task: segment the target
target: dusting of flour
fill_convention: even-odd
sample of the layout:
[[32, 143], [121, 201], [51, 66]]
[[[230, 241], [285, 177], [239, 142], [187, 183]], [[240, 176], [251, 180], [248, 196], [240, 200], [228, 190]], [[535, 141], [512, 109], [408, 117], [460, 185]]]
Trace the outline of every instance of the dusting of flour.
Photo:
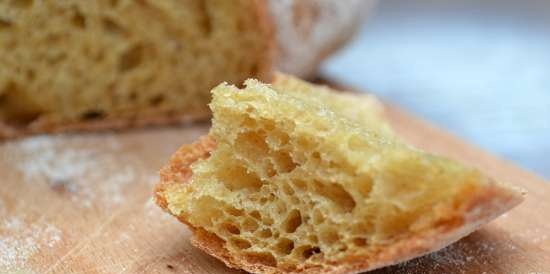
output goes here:
[[[414, 259], [380, 271], [380, 273], [405, 274], [445, 273], [453, 273], [468, 274], [472, 273], [472, 265], [481, 270], [480, 274], [500, 274], [503, 272], [495, 272], [495, 257], [503, 256], [516, 252], [520, 252], [520, 248], [512, 242], [505, 242], [489, 241], [481, 239], [473, 241], [459, 241], [436, 252], [424, 256], [420, 258]], [[530, 271], [532, 272], [505, 272], [508, 274], [550, 274], [550, 272]]]
[[16, 162], [16, 167], [23, 175], [24, 181], [28, 183], [45, 183], [55, 190], [68, 193], [70, 198], [76, 205], [85, 207], [100, 206], [110, 207], [122, 203], [124, 199], [123, 191], [127, 185], [136, 179], [136, 173], [128, 159], [124, 159], [120, 152], [120, 146], [116, 139], [107, 136], [103, 138], [99, 147], [96, 141], [84, 138], [72, 138], [68, 136], [37, 136], [25, 139], [11, 146], [12, 151], [20, 157]]
[[54, 225], [47, 222], [42, 218], [33, 223], [29, 223], [25, 222], [24, 218], [18, 217], [9, 217], [0, 221], [0, 273], [9, 273], [23, 268], [31, 257], [39, 250], [52, 248], [61, 240], [62, 232]]

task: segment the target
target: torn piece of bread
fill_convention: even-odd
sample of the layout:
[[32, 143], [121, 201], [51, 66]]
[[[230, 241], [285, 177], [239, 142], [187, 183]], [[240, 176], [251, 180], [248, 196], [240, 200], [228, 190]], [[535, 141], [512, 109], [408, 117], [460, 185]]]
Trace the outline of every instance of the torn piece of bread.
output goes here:
[[[156, 189], [156, 202], [191, 228], [194, 233], [193, 244], [231, 266], [255, 273], [357, 273], [396, 263], [437, 250], [472, 232], [480, 226], [518, 204], [522, 199], [521, 194], [489, 178], [477, 170], [439, 156], [429, 154], [405, 144], [384, 129], [375, 100], [358, 96], [346, 106], [337, 102], [347, 101], [350, 95], [328, 93], [327, 89], [308, 85], [295, 79], [279, 76], [273, 85], [266, 85], [254, 80], [247, 81], [244, 90], [223, 84], [214, 89], [211, 107], [214, 115], [211, 133], [194, 144], [181, 147], [161, 173], [161, 180]], [[350, 109], [362, 109], [362, 115], [353, 115]]]
[[207, 105], [211, 100], [209, 90], [223, 81], [239, 85], [250, 76], [268, 80], [271, 76], [275, 46], [273, 26], [266, 1], [258, 0], [142, 0], [138, 1], [118, 0], [38, 0], [0, 1], [0, 138], [32, 133], [77, 129], [115, 128], [139, 124], [157, 124], [179, 120], [204, 119], [210, 116]]

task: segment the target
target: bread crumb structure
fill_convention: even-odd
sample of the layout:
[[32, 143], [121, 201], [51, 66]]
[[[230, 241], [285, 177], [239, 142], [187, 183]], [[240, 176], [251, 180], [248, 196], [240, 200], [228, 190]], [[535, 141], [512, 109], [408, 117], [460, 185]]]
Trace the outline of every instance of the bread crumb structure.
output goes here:
[[63, 128], [101, 127], [120, 127], [128, 124], [159, 123], [181, 119], [203, 119], [210, 116], [207, 105], [211, 99], [208, 91], [222, 81], [239, 84], [249, 77], [268, 79], [271, 74], [274, 49], [273, 33], [265, 2], [258, 0], [206, 0], [202, 1], [184, 0], [143, 0], [139, 1], [117, 0], [92, 0], [88, 1], [70, 0], [29, 0], [13, 1], [0, 1], [0, 138], [28, 132], [56, 131]]
[[194, 244], [225, 262], [229, 266], [257, 273], [355, 273], [402, 261], [440, 248], [458, 239], [521, 201], [521, 195], [485, 176], [477, 170], [443, 158], [423, 152], [400, 141], [381, 117], [381, 106], [374, 98], [367, 96], [339, 94], [322, 87], [317, 87], [280, 74], [272, 85], [266, 85], [254, 80], [247, 81], [244, 90], [223, 84], [214, 89], [211, 106], [214, 116], [211, 132], [193, 145], [184, 145], [161, 172], [161, 181], [156, 189], [157, 203], [194, 229]]

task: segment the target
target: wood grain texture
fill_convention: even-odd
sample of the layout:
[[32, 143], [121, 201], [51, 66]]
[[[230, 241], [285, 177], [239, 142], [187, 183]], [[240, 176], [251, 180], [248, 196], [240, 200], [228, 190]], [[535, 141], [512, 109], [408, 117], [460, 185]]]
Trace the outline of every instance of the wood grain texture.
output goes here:
[[[190, 245], [189, 240], [190, 232], [182, 225], [156, 207], [150, 197], [159, 169], [180, 144], [191, 142], [208, 130], [208, 125], [190, 125], [182, 127], [145, 129], [119, 133], [76, 134], [51, 137], [37, 137], [0, 144], [0, 273], [38, 274], [65, 273], [107, 274], [126, 273], [238, 273]], [[481, 168], [495, 177], [512, 183], [528, 191], [527, 199], [523, 204], [457, 243], [443, 250], [397, 266], [382, 269], [372, 272], [377, 274], [394, 273], [458, 273], [474, 274], [550, 273], [550, 186], [539, 178], [463, 142], [390, 105], [387, 110], [387, 116], [399, 134], [412, 143], [427, 150], [443, 154]]]

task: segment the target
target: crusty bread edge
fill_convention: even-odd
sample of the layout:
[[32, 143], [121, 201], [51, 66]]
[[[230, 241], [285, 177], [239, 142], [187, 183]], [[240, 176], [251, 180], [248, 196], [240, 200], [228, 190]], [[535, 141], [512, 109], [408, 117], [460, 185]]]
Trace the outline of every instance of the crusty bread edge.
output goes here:
[[212, 116], [208, 111], [191, 113], [175, 115], [171, 114], [162, 114], [152, 115], [148, 117], [132, 118], [128, 118], [116, 117], [85, 121], [52, 123], [45, 123], [35, 126], [18, 127], [16, 128], [8, 125], [0, 120], [0, 141], [4, 140], [24, 137], [37, 134], [48, 134], [72, 132], [89, 132], [111, 130], [121, 130], [131, 128], [136, 128], [150, 126], [159, 126], [181, 124], [192, 122], [206, 121]]
[[[304, 269], [294, 272], [286, 272], [277, 268], [259, 264], [251, 264], [247, 260], [233, 256], [228, 250], [223, 247], [224, 242], [219, 237], [189, 223], [181, 216], [176, 216], [181, 221], [189, 226], [193, 232], [192, 244], [224, 262], [228, 267], [240, 268], [253, 273], [321, 273], [341, 274], [358, 273], [396, 264], [435, 251], [451, 244], [474, 231], [486, 223], [512, 208], [521, 202], [524, 198], [516, 191], [492, 182], [485, 190], [471, 200], [462, 212], [457, 213], [459, 217], [449, 221], [433, 230], [427, 231], [412, 238], [405, 239], [394, 244], [381, 249], [375, 254], [366, 254], [349, 259], [339, 263], [330, 262], [331, 267], [323, 271], [317, 268]], [[198, 160], [207, 158], [216, 145], [212, 137], [204, 136], [192, 145], [184, 145], [174, 155], [169, 164], [160, 171], [161, 179], [155, 189], [155, 198], [158, 205], [170, 213], [164, 194], [167, 188], [178, 187], [184, 188], [192, 175], [191, 164]]]
[[[54, 121], [44, 120], [37, 123], [23, 126], [13, 126], [0, 119], [0, 141], [11, 139], [19, 138], [31, 135], [44, 133], [45, 134], [69, 132], [86, 132], [110, 130], [112, 129], [117, 130], [150, 126], [160, 126], [206, 120], [212, 116], [205, 106], [204, 110], [194, 112], [182, 113], [160, 113], [152, 114], [146, 117], [111, 117], [93, 120], [83, 121]], [[262, 31], [266, 39], [265, 59], [259, 60], [257, 74], [253, 76], [263, 81], [269, 82], [273, 79], [275, 70], [275, 59], [278, 54], [278, 50], [276, 42], [275, 29], [274, 22], [268, 7], [266, 0], [253, 0], [256, 11], [257, 20], [256, 24]], [[243, 82], [252, 75], [250, 75], [242, 79]]]
[[332, 273], [358, 273], [396, 264], [437, 251], [457, 241], [473, 232], [483, 225], [487, 223], [521, 203], [524, 199], [524, 193], [499, 184], [500, 183], [493, 182], [476, 196], [472, 198], [462, 213], [463, 218], [452, 220], [434, 230], [428, 231], [415, 237], [398, 242], [382, 251], [376, 258], [371, 265], [358, 263]]

